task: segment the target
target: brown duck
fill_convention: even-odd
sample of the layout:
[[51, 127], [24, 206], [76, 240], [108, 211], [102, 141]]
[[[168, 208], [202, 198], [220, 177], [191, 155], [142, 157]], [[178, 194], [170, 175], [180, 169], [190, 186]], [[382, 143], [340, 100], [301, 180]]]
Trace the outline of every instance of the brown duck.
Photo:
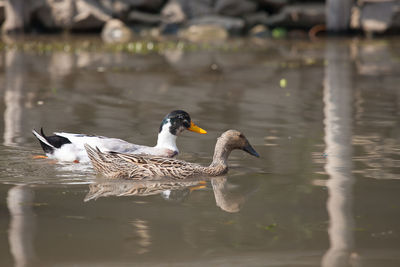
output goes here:
[[151, 156], [146, 156], [113, 152], [102, 152], [97, 148], [95, 149], [85, 143], [85, 148], [92, 163], [95, 169], [98, 173], [111, 178], [120, 178], [140, 180], [145, 179], [151, 179], [163, 177], [167, 177], [175, 179], [184, 179], [199, 176], [218, 176], [224, 174], [228, 171], [228, 167], [227, 160], [232, 150], [241, 149], [254, 156], [260, 157], [243, 134], [236, 130], [228, 130], [219, 137], [216, 144], [212, 163], [207, 167], [202, 166], [197, 164], [175, 159]]

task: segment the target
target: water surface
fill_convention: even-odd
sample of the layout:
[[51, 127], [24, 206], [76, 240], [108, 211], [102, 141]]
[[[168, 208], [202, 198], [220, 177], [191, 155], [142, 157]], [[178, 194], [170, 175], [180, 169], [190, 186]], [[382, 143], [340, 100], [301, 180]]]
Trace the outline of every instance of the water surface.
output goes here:
[[[238, 49], [173, 49], [143, 54], [113, 51], [82, 50], [72, 51], [34, 51], [12, 48], [0, 51], [1, 115], [0, 204], [0, 261], [2, 266], [104, 265], [122, 266], [138, 264], [160, 266], [364, 266], [400, 266], [399, 192], [400, 128], [399, 124], [400, 106], [400, 45], [397, 39], [373, 41], [343, 39], [339, 40], [248, 42]], [[115, 137], [140, 144], [155, 145], [160, 120], [173, 109], [183, 109], [189, 112], [194, 122], [209, 132], [205, 136], [186, 131], [178, 139], [181, 159], [204, 164], [210, 163], [216, 138], [226, 129], [238, 129], [244, 133], [261, 156], [258, 160], [240, 151], [233, 152], [230, 158], [231, 171], [224, 177], [183, 182], [137, 183], [126, 181], [111, 181], [95, 175], [89, 166], [31, 158], [42, 152], [30, 129], [43, 127], [48, 134], [54, 131], [77, 132]]]

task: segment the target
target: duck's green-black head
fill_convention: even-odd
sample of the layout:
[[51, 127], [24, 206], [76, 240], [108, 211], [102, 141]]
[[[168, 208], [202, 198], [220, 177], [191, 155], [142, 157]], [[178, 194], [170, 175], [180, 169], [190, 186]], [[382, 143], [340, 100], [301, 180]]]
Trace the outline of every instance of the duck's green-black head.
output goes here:
[[164, 125], [169, 125], [169, 132], [174, 135], [178, 135], [185, 130], [188, 130], [202, 134], [206, 134], [207, 132], [194, 124], [191, 120], [191, 119], [188, 113], [182, 110], [174, 110], [165, 116], [160, 126], [159, 133], [163, 130]]

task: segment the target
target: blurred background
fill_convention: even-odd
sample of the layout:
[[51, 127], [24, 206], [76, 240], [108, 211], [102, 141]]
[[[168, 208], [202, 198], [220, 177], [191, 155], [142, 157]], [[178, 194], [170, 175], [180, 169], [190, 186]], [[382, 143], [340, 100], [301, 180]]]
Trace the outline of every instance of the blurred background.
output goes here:
[[32, 33], [55, 32], [102, 32], [103, 39], [107, 41], [126, 41], [139, 36], [158, 38], [167, 35], [174, 35], [191, 40], [195, 40], [208, 37], [212, 39], [224, 39], [229, 35], [274, 36], [285, 35], [287, 30], [291, 36], [304, 35], [308, 30], [311, 37], [322, 31], [337, 32], [361, 31], [370, 34], [379, 33], [398, 32], [400, 24], [400, 3], [395, 0], [361, 0], [357, 1], [349, 0], [306, 0], [302, 1], [290, 0], [199, 0], [195, 1], [177, 0], [18, 0], [2, 0], [0, 4], [0, 21], [3, 33], [13, 33], [28, 32]]

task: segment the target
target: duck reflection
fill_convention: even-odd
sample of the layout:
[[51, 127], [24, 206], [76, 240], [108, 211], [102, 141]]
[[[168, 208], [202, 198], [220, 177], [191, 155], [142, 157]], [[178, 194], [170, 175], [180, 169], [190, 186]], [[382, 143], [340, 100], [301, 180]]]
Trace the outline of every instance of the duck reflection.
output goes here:
[[111, 181], [101, 181], [89, 185], [89, 192], [83, 201], [88, 201], [102, 197], [119, 196], [147, 196], [161, 194], [164, 198], [173, 200], [174, 199], [185, 199], [186, 191], [190, 191], [206, 187], [205, 186], [206, 181], [173, 181], [169, 180], [163, 181], [160, 180], [150, 181], [113, 180]]
[[246, 200], [248, 195], [244, 194], [243, 191], [236, 191], [237, 186], [232, 184], [228, 182], [226, 177], [220, 177], [218, 178], [211, 179], [211, 184], [214, 192], [216, 204], [219, 207], [224, 211], [232, 213], [239, 212], [241, 207]]
[[183, 181], [169, 180], [138, 181], [116, 180], [99, 181], [89, 185], [89, 191], [84, 200], [85, 201], [95, 200], [101, 197], [119, 196], [147, 196], [160, 194], [165, 200], [179, 202], [185, 201], [193, 191], [203, 189], [211, 188], [214, 194], [217, 206], [223, 210], [230, 213], [239, 212], [242, 206], [246, 201], [250, 193], [254, 191], [254, 188], [242, 188], [238, 185], [230, 183], [228, 178], [224, 176], [197, 180], [187, 180]]

